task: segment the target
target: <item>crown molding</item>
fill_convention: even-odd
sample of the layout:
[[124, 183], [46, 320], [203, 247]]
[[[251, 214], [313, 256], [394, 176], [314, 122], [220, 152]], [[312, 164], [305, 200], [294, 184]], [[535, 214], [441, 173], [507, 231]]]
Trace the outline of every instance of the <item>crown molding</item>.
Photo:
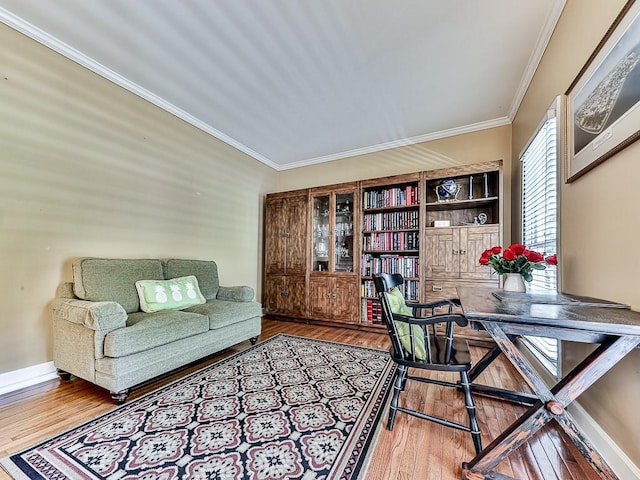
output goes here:
[[547, 47], [564, 8], [566, 4], [566, 0], [556, 0], [553, 10], [550, 13], [538, 37], [535, 48], [530, 58], [511, 106], [508, 116], [513, 121], [519, 109], [537, 69]]
[[97, 74], [117, 85], [146, 100], [197, 128], [209, 134], [266, 165], [277, 170], [279, 166], [269, 159], [220, 131], [146, 89], [140, 86], [56, 38], [5, 9], [0, 6], [0, 21], [10, 27]]
[[507, 117], [503, 117], [495, 119], [431, 133], [370, 146], [331, 154], [313, 158], [280, 166], [278, 170], [285, 170], [307, 166], [378, 152], [400, 147], [407, 146], [463, 134], [470, 133], [511, 124], [511, 120]]

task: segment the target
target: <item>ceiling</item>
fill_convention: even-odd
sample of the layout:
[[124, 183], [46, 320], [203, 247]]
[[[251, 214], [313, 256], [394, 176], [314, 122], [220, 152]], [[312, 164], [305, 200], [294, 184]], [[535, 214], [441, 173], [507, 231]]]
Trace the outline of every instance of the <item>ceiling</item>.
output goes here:
[[507, 124], [513, 119], [566, 0], [134, 0], [0, 0], [0, 20], [279, 171]]

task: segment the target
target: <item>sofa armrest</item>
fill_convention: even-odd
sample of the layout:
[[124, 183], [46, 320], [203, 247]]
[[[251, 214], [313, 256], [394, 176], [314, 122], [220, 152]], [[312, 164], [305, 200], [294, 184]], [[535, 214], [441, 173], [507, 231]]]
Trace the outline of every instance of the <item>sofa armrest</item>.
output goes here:
[[127, 314], [123, 307], [118, 303], [109, 301], [97, 302], [66, 298], [58, 298], [53, 301], [51, 306], [53, 315], [56, 319], [61, 319], [84, 326], [95, 331], [108, 331], [126, 326]]
[[254, 291], [252, 287], [246, 286], [234, 286], [228, 287], [220, 286], [216, 298], [219, 300], [223, 300], [239, 302], [248, 302], [253, 300], [254, 296]]

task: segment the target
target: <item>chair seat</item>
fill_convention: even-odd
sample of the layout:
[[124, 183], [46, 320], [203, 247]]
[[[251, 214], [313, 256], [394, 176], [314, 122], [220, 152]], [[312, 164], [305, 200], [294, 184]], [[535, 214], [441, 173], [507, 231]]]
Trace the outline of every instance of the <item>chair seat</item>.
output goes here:
[[466, 340], [457, 338], [454, 338], [450, 362], [446, 364], [444, 356], [446, 349], [446, 339], [440, 336], [435, 338], [431, 335], [430, 340], [432, 355], [432, 362], [417, 359], [412, 362], [410, 354], [405, 351], [405, 357], [404, 359], [394, 354], [393, 346], [390, 350], [390, 354], [394, 362], [410, 367], [419, 368], [426, 368], [436, 371], [450, 371], [457, 372], [470, 370], [471, 366], [471, 358]]

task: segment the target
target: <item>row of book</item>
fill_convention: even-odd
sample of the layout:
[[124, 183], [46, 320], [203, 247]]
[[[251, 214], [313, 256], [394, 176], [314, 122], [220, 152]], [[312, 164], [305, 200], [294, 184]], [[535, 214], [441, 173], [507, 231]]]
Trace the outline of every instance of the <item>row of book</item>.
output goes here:
[[[405, 299], [412, 301], [417, 301], [419, 298], [419, 282], [416, 280], [405, 280], [405, 282], [401, 289], [404, 293]], [[367, 280], [363, 280], [361, 287], [361, 297], [369, 298], [373, 298], [377, 297], [373, 280], [365, 279]]]
[[363, 192], [363, 209], [374, 208], [380, 208], [401, 206], [416, 205], [419, 203], [419, 187], [416, 185], [405, 185], [407, 186], [397, 187], [381, 190], [373, 190]]
[[419, 246], [419, 231], [404, 231], [402, 232], [374, 232], [363, 235], [363, 242], [362, 247], [364, 251], [395, 251], [418, 250]]
[[361, 306], [361, 323], [372, 324], [383, 324], [381, 303], [377, 300], [363, 298]]
[[401, 211], [381, 213], [369, 213], [364, 215], [363, 220], [363, 227], [364, 231], [383, 230], [418, 229], [419, 227], [419, 212], [416, 210], [404, 210], [406, 211]]
[[371, 276], [378, 273], [398, 273], [406, 277], [419, 277], [420, 267], [419, 258], [413, 256], [391, 255], [386, 255], [374, 256], [366, 253], [361, 255], [361, 276]]
[[[361, 301], [361, 323], [370, 324], [383, 324], [382, 311], [382, 307], [379, 300], [370, 298], [362, 298]], [[418, 300], [418, 281], [406, 281], [403, 287], [406, 300]], [[366, 284], [369, 282], [374, 283], [367, 279], [364, 283]], [[374, 295], [366, 295], [368, 297], [370, 297]], [[363, 290], [363, 297], [365, 296]]]

